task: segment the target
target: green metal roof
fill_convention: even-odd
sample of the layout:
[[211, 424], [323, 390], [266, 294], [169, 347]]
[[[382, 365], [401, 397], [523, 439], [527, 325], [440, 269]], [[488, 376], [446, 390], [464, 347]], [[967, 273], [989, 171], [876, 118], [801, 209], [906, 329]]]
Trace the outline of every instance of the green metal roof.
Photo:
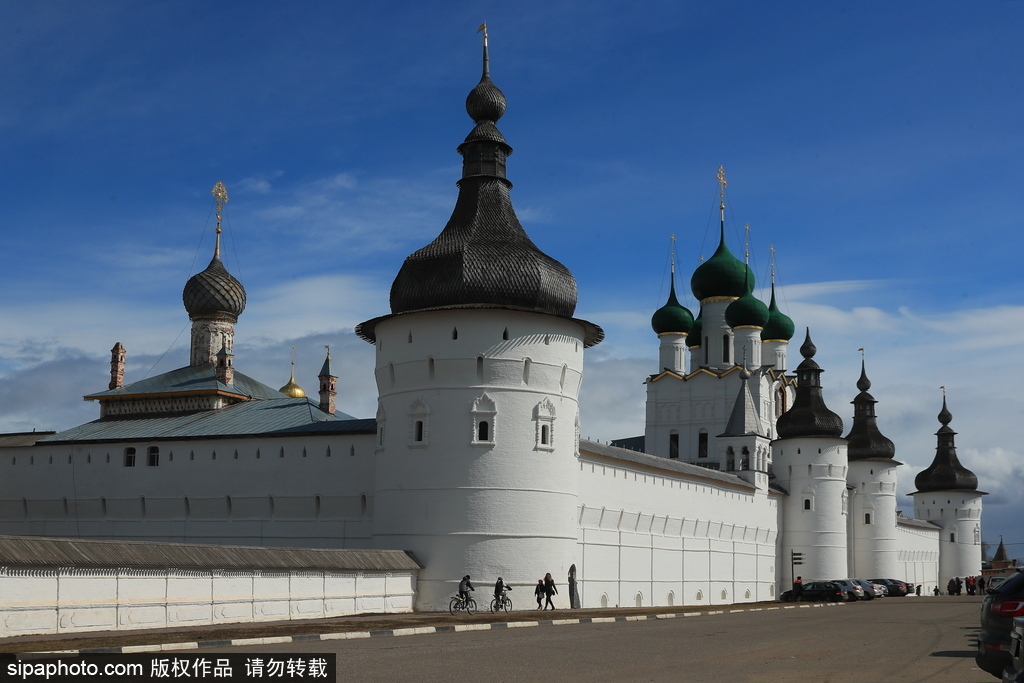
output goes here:
[[232, 386], [218, 381], [215, 364], [211, 363], [185, 367], [132, 383], [115, 389], [98, 392], [84, 396], [88, 400], [110, 400], [120, 397], [137, 396], [147, 394], [197, 393], [207, 393], [216, 391], [256, 399], [285, 398], [284, 394], [240, 372], [235, 372]]
[[247, 401], [216, 410], [209, 410], [186, 414], [143, 416], [119, 416], [102, 418], [64, 431], [40, 440], [39, 445], [58, 443], [140, 440], [175, 440], [248, 436], [287, 436], [303, 434], [335, 434], [372, 433], [376, 431], [376, 421], [372, 419], [358, 419], [343, 413], [328, 414], [320, 410], [318, 402], [306, 397], [296, 398], [281, 397], [272, 399]]

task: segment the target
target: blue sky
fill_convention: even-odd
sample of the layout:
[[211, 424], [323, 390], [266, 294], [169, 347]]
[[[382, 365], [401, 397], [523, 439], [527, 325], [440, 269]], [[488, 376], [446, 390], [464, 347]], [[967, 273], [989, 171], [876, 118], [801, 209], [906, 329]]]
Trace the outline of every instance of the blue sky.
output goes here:
[[582, 401], [583, 435], [604, 440], [643, 432], [644, 377], [657, 369], [657, 343], [648, 321], [667, 293], [669, 235], [676, 234], [683, 294], [691, 270], [716, 246], [718, 165], [729, 175], [727, 233], [733, 252], [742, 253], [743, 225], [751, 226], [751, 264], [763, 290], [774, 244], [782, 306], [800, 328], [811, 325], [830, 407], [849, 421], [863, 346], [883, 432], [896, 442], [903, 495], [933, 456], [942, 385], [947, 387], [961, 460], [978, 474], [987, 498], [983, 536], [1024, 557], [1024, 453], [1018, 360], [1024, 347], [1020, 228], [1024, 211], [1024, 62], [1020, 55], [1024, 1], [859, 3], [483, 2], [278, 3], [255, 0], [244, 3], [155, 2], [19, 3], [0, 4], [0, 169], [3, 248], [0, 264], [0, 430], [63, 429], [96, 417], [96, 408], [79, 397], [106, 387], [110, 346], [121, 340], [128, 349], [128, 381], [187, 364], [188, 321], [179, 296], [186, 279], [207, 264], [212, 248], [211, 186], [220, 179], [228, 186], [224, 260], [246, 286], [250, 302], [237, 327], [236, 366], [275, 387], [287, 381], [290, 346], [297, 346], [299, 383], [311, 388], [328, 342], [344, 369], [339, 407], [359, 417], [374, 415], [373, 350], [350, 332], [356, 323], [388, 311], [388, 289], [404, 258], [440, 232], [454, 204], [461, 160], [454, 150], [472, 127], [463, 103], [480, 74], [479, 23], [489, 22], [493, 78], [510, 103], [499, 127], [516, 151], [508, 163], [518, 215], [537, 245], [572, 269], [581, 289], [577, 314], [605, 327], [607, 340], [589, 352]]

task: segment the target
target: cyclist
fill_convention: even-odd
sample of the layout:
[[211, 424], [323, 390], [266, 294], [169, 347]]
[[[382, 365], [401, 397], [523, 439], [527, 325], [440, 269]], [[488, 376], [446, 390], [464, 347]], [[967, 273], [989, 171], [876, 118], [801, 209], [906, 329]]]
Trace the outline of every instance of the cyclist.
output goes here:
[[494, 598], [500, 607], [503, 603], [505, 590], [512, 590], [512, 587], [504, 583], [502, 577], [498, 577], [497, 581], [494, 586]]
[[460, 598], [464, 601], [468, 599], [468, 591], [475, 591], [470, 579], [470, 575], [468, 574], [464, 576], [459, 585], [458, 594]]

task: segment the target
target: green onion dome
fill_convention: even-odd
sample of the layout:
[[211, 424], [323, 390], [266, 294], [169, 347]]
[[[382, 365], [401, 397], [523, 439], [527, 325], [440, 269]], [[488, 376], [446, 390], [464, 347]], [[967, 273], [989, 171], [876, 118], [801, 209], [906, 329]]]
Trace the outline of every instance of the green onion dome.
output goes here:
[[727, 324], [732, 328], [747, 326], [763, 328], [769, 320], [769, 309], [749, 291], [734, 301], [726, 308], [725, 317]]
[[673, 333], [680, 334], [689, 333], [694, 323], [692, 313], [678, 302], [674, 288], [674, 275], [673, 273], [670, 286], [670, 291], [667, 303], [656, 311], [652, 317], [651, 324], [654, 331], [659, 335], [667, 333]]
[[702, 330], [703, 320], [702, 318], [703, 312], [701, 308], [690, 330], [688, 337], [688, 348], [699, 347], [702, 345]]
[[777, 307], [774, 284], [772, 282], [771, 297], [768, 308], [769, 318], [762, 331], [761, 336], [762, 341], [787, 341], [791, 340], [795, 332], [794, 322]]
[[698, 267], [691, 278], [691, 291], [698, 302], [713, 297], [740, 297], [744, 294], [753, 291], [755, 283], [754, 275], [748, 266], [733, 255], [725, 244], [724, 225], [722, 225], [720, 243], [714, 255]]

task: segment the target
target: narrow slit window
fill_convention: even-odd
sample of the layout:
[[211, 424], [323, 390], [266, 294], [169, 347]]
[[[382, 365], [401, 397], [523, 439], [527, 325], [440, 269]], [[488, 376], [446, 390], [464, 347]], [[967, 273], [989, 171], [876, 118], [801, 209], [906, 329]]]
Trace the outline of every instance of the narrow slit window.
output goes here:
[[477, 441], [484, 442], [489, 441], [489, 422], [485, 420], [478, 422], [478, 428]]

